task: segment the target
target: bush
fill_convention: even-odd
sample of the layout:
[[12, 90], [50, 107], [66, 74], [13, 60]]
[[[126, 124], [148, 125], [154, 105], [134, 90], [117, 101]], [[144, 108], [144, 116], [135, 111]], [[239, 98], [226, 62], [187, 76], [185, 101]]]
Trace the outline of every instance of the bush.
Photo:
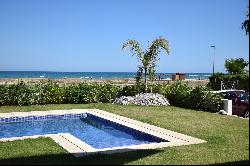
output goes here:
[[177, 81], [177, 82], [165, 88], [165, 90], [164, 94], [169, 101], [171, 106], [172, 105], [187, 108], [189, 104], [188, 101], [188, 100], [190, 93], [191, 89], [187, 84], [180, 81]]
[[100, 88], [98, 97], [98, 101], [104, 103], [112, 103], [113, 101], [118, 95], [121, 90], [121, 88], [117, 86], [110, 84], [103, 84], [105, 85], [100, 85], [100, 87], [98, 88]]
[[17, 98], [16, 97], [16, 102], [15, 100], [13, 101], [17, 103], [14, 104], [20, 105], [18, 106], [25, 105], [30, 105], [31, 103], [32, 96], [33, 92], [31, 88], [23, 82], [22, 81], [18, 84], [17, 85], [15, 89], [16, 91], [14, 92]]
[[80, 96], [81, 94], [84, 103], [97, 103], [98, 101], [99, 92], [101, 89], [100, 90], [100, 85], [98, 84], [82, 84], [83, 86], [81, 87], [81, 91]]
[[220, 96], [217, 94], [210, 92], [208, 88], [204, 86], [199, 86], [195, 88], [190, 92], [189, 100], [188, 98], [189, 104], [189, 108], [197, 110], [201, 110], [211, 112], [216, 112], [222, 108], [223, 104]]
[[[99, 102], [108, 103], [112, 103], [115, 98], [121, 96], [134, 96], [137, 94], [144, 92], [144, 85], [142, 84], [132, 85], [126, 86], [122, 88], [118, 86], [111, 84], [90, 84], [84, 83], [74, 84], [67, 86], [65, 85], [61, 87], [54, 81], [49, 80], [49, 81], [34, 85], [27, 85], [22, 81], [15, 85], [0, 85], [0, 105], [20, 105], [43, 104], [48, 104], [71, 103], [75, 104], [86, 103], [95, 103]], [[181, 107], [207, 111], [212, 112], [218, 111], [222, 106], [222, 102], [220, 97], [216, 94], [210, 93], [206, 87], [197, 87], [193, 89], [186, 84], [181, 81], [177, 81], [177, 82], [171, 85], [153, 84], [149, 85], [148, 92], [163, 94], [167, 99], [171, 105]]]
[[67, 86], [64, 87], [64, 103], [69, 103], [78, 104], [82, 102], [81, 95], [80, 96], [81, 89], [79, 88], [81, 88], [80, 84], [77, 85], [75, 84]]
[[22, 81], [20, 82], [19, 82], [15, 85], [1, 85], [0, 88], [0, 105], [30, 105], [31, 103], [32, 94], [32, 90]]
[[34, 104], [59, 104], [64, 103], [64, 94], [63, 90], [56, 82], [49, 80], [48, 82], [40, 84], [35, 90], [36, 93], [34, 94], [35, 96], [35, 100]]
[[165, 84], [152, 84], [148, 85], [148, 91], [146, 92], [150, 93], [148, 92], [152, 93], [156, 93], [163, 94], [165, 92], [167, 85]]
[[93, 84], [81, 83], [76, 85], [76, 84], [65, 87], [64, 86], [65, 99], [65, 103], [73, 103], [77, 104], [81, 103], [85, 103], [85, 104], [89, 103], [104, 102], [102, 103], [112, 102], [115, 97], [116, 97], [120, 90], [121, 89], [117, 86], [110, 84], [103, 84], [105, 85], [99, 84]]
[[[220, 96], [217, 94], [212, 93], [208, 87], [203, 86], [199, 86], [193, 89], [189, 87], [187, 83], [180, 81], [176, 81], [175, 83], [170, 85], [163, 84], [155, 84], [149, 85], [148, 90], [149, 93], [152, 90], [153, 93], [157, 93], [162, 94], [166, 97], [170, 104], [171, 105], [186, 108], [211, 112], [216, 112], [222, 109], [223, 104]], [[120, 93], [119, 96], [134, 96], [139, 93], [143, 92], [144, 88], [142, 84], [139, 88], [139, 86], [132, 85], [134, 86], [125, 86]]]
[[177, 82], [171, 85], [158, 85], [157, 84], [155, 88], [153, 88], [155, 92], [153, 93], [160, 93], [164, 95], [169, 101], [170, 105], [186, 108], [211, 112], [216, 112], [222, 109], [223, 104], [220, 96], [209, 91], [211, 90], [204, 86], [199, 86], [193, 89], [190, 87], [185, 83], [181, 81], [177, 81]]
[[128, 85], [123, 87], [118, 96], [135, 96], [136, 94], [144, 92], [144, 88], [145, 88], [144, 84], [140, 84], [136, 85]]
[[[122, 96], [135, 96], [137, 94], [146, 92], [145, 91], [145, 84], [141, 83], [140, 84], [130, 85], [128, 85], [123, 87], [118, 95], [119, 97]], [[156, 84], [150, 84], [152, 85], [148, 85], [147, 93], [159, 93], [161, 94], [165, 91], [166, 85]], [[152, 89], [152, 92], [151, 91]]]
[[18, 84], [14, 85], [0, 85], [0, 105], [16, 105], [47, 104], [54, 104], [71, 103], [75, 104], [84, 103], [92, 103], [101, 102], [105, 103], [108, 102], [112, 102], [115, 97], [120, 93], [121, 89], [120, 87], [110, 84], [103, 84], [105, 85], [97, 84], [89, 84], [85, 83], [73, 84], [68, 86], [64, 86], [60, 87], [57, 82], [49, 80], [49, 81], [34, 85], [27, 85], [23, 82], [19, 82]]
[[8, 95], [8, 87], [5, 85], [0, 85], [0, 106], [7, 105]]

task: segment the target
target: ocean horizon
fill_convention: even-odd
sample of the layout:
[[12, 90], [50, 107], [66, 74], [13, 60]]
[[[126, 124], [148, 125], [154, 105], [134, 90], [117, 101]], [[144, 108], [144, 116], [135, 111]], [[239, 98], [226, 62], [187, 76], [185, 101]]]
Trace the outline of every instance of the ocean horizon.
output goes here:
[[[68, 78], [72, 78], [91, 79], [122, 79], [133, 78], [136, 76], [136, 72], [67, 72], [47, 71], [0, 71], [0, 78], [48, 78], [53, 79]], [[213, 74], [211, 73], [182, 73], [185, 74], [185, 79], [207, 79]], [[172, 78], [172, 74], [177, 74], [175, 73], [156, 73], [156, 75], [162, 74], [166, 74], [163, 76], [160, 77], [164, 79], [168, 79]]]

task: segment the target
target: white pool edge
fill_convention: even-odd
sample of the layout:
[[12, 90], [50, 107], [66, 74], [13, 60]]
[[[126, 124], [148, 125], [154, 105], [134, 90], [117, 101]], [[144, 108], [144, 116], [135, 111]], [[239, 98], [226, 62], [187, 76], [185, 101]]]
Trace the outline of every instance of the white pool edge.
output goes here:
[[207, 142], [203, 140], [193, 137], [162, 128], [152, 125], [135, 120], [125, 117], [97, 109], [74, 109], [70, 110], [58, 110], [40, 111], [22, 112], [0, 113], [0, 118], [4, 117], [7, 118], [17, 116], [21, 117], [32, 116], [56, 115], [67, 114], [72, 113], [70, 114], [81, 113], [88, 113], [108, 120], [117, 123], [134, 129], [169, 141], [171, 142], [165, 142], [145, 144], [126, 146], [116, 147], [112, 148], [96, 149], [84, 142], [79, 139], [68, 133], [49, 134], [43, 135], [39, 135], [19, 137], [5, 138], [0, 139], [0, 141], [8, 141], [21, 140], [31, 138], [48, 137], [52, 139], [67, 151], [76, 157], [79, 157], [87, 155], [100, 153], [104, 154], [108, 154], [138, 150], [162, 148], [169, 147], [187, 145], [205, 143]]

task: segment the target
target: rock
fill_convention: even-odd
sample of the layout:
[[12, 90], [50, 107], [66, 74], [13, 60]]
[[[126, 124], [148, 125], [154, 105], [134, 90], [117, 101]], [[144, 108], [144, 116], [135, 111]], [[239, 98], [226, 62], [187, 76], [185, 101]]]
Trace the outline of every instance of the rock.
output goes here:
[[134, 96], [122, 96], [118, 98], [115, 99], [113, 103], [116, 104], [128, 105], [129, 104], [139, 105], [150, 106], [166, 106], [170, 105], [168, 101], [163, 95], [155, 93], [142, 93]]
[[227, 112], [223, 110], [221, 110], [217, 113], [224, 115], [227, 115]]

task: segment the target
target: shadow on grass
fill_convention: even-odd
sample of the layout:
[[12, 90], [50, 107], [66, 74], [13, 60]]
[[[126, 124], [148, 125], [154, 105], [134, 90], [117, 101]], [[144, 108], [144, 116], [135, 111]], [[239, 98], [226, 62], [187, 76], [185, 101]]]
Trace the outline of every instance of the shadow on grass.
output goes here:
[[249, 160], [243, 160], [241, 161], [228, 162], [224, 163], [214, 164], [212, 165], [249, 165]]
[[0, 160], [0, 165], [32, 165], [36, 164], [49, 165], [87, 165], [85, 164], [92, 165], [120, 165], [128, 163], [132, 161], [138, 160], [138, 159], [152, 155], [162, 151], [163, 150], [137, 150], [139, 151], [134, 151], [121, 153], [113, 154], [99, 154], [76, 158], [69, 154], [46, 155], [37, 156], [25, 157], [16, 158], [4, 159]]

